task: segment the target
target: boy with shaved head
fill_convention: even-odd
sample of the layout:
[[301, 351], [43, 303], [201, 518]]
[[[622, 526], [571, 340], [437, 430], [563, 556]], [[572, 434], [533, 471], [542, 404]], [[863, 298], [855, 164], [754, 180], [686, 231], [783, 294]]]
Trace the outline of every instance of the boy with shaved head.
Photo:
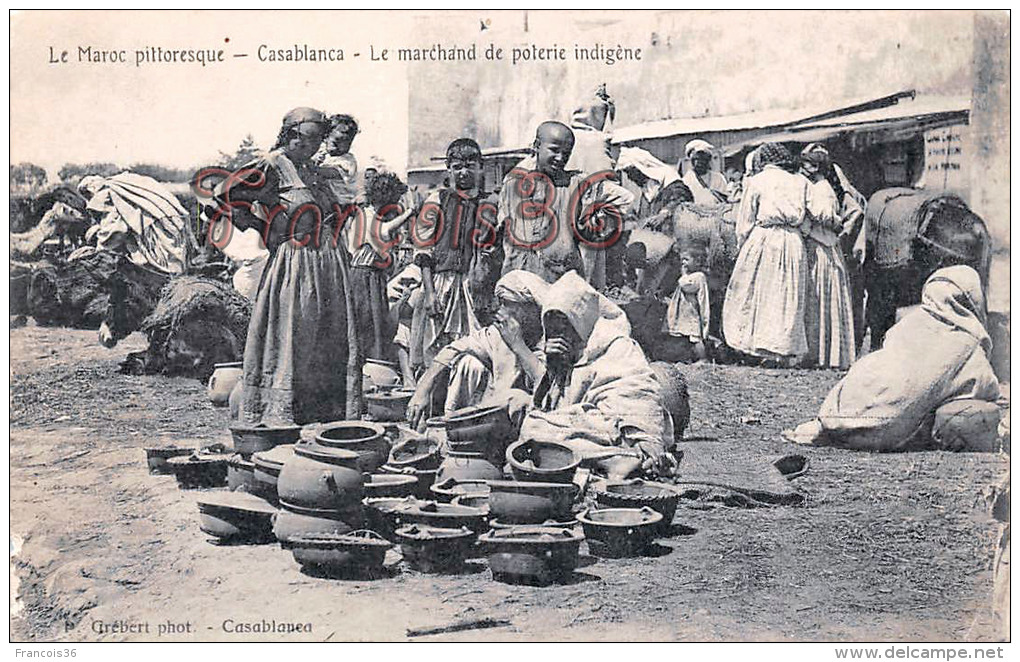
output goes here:
[[498, 217], [503, 229], [505, 254], [503, 274], [519, 268], [534, 273], [551, 282], [570, 270], [578, 270], [596, 289], [605, 287], [605, 249], [617, 240], [622, 229], [622, 216], [633, 200], [633, 194], [611, 180], [612, 172], [586, 173], [566, 169], [574, 146], [574, 135], [570, 128], [560, 122], [546, 121], [539, 125], [533, 145], [534, 155], [522, 161], [505, 177], [500, 195]]

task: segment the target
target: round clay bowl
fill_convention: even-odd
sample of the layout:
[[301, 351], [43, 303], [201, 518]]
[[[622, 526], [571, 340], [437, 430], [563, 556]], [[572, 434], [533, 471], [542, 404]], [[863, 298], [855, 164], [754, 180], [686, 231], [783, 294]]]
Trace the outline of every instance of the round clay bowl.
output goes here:
[[498, 480], [488, 482], [490, 489], [489, 503], [491, 516], [507, 523], [530, 524], [543, 522], [547, 520], [562, 521], [571, 519], [571, 508], [579, 488], [571, 483], [548, 483]]
[[522, 481], [570, 483], [576, 470], [580, 463], [580, 458], [570, 447], [554, 442], [547, 442], [528, 439], [512, 443], [506, 451], [506, 459], [515, 478]]
[[533, 526], [551, 528], [564, 528], [569, 529], [579, 527], [579, 523], [576, 519], [572, 519], [561, 521], [548, 520], [539, 523], [524, 525], [508, 522], [504, 522], [494, 518], [489, 520], [489, 525], [492, 530], [497, 530], [514, 528], [518, 528], [522, 526]]
[[400, 469], [406, 468], [423, 469], [437, 469], [441, 461], [439, 445], [436, 441], [427, 437], [417, 437], [406, 440], [392, 448], [387, 464], [392, 467]]
[[365, 477], [364, 488], [365, 498], [378, 498], [391, 497], [400, 498], [412, 495], [418, 483], [417, 477], [413, 475], [385, 473], [381, 474], [372, 474]]
[[487, 530], [486, 517], [487, 513], [481, 509], [436, 502], [432, 501], [415, 501], [412, 507], [400, 513], [401, 520], [408, 523], [417, 523], [435, 527], [458, 529], [462, 527], [466, 527], [474, 531], [479, 532]]
[[365, 393], [363, 397], [365, 401], [367, 417], [372, 420], [383, 422], [393, 422], [405, 420], [407, 407], [414, 394], [414, 390], [406, 389], [384, 389]]
[[449, 478], [441, 482], [433, 484], [430, 488], [431, 492], [437, 500], [444, 502], [452, 502], [454, 498], [464, 495], [482, 495], [486, 496], [490, 493], [491, 489], [486, 481], [482, 480], [459, 480], [455, 478]]
[[412, 497], [402, 498], [383, 497], [385, 498], [367, 498], [363, 500], [364, 510], [367, 528], [380, 534], [388, 540], [395, 540], [395, 530], [405, 524], [403, 517], [405, 513], [413, 507], [417, 500]]
[[175, 457], [168, 459], [168, 465], [175, 476], [181, 489], [193, 489], [219, 487], [226, 487], [227, 469], [227, 461], [226, 456], [218, 455], [191, 455], [186, 457]]
[[235, 424], [230, 427], [233, 440], [234, 451], [249, 459], [253, 453], [266, 451], [280, 445], [296, 443], [300, 438], [301, 426], [281, 426], [277, 427], [257, 426], [250, 426]]
[[658, 532], [658, 525], [663, 519], [662, 514], [648, 507], [637, 509], [627, 508], [592, 509], [578, 515], [577, 519], [581, 523], [592, 553], [601, 556], [615, 558], [640, 555], [646, 550]]
[[567, 528], [522, 526], [491, 531], [479, 537], [479, 544], [488, 556], [488, 562], [494, 580], [514, 584], [545, 585], [564, 579], [578, 566], [579, 546], [584, 537], [581, 533]]
[[649, 507], [663, 515], [658, 527], [660, 533], [667, 532], [672, 522], [677, 508], [680, 493], [674, 486], [662, 483], [643, 481], [639, 479], [631, 481], [600, 481], [592, 487], [598, 505], [607, 508], [636, 508]]
[[358, 531], [347, 534], [333, 535], [300, 536], [292, 538], [284, 546], [290, 550], [295, 560], [304, 568], [311, 568], [330, 575], [341, 576], [377, 576], [381, 571], [386, 552], [393, 544], [370, 531]]
[[455, 529], [441, 528], [415, 524], [396, 529], [395, 535], [401, 547], [401, 551], [404, 559], [412, 569], [427, 573], [456, 571], [462, 567], [465, 559], [470, 553], [476, 539], [476, 533], [466, 528]]
[[373, 423], [357, 421], [341, 421], [324, 425], [315, 436], [316, 443], [322, 446], [355, 452], [359, 457], [359, 464], [363, 472], [374, 473], [387, 461], [390, 451], [389, 442], [384, 427]]
[[446, 416], [446, 434], [449, 442], [469, 442], [476, 443], [484, 439], [487, 443], [504, 442], [512, 436], [512, 426], [506, 404], [495, 406], [480, 406], [466, 408], [455, 411]]
[[413, 489], [412, 496], [421, 499], [431, 499], [430, 487], [435, 481], [438, 474], [438, 469], [399, 469], [385, 464], [381, 469], [382, 472], [387, 473], [410, 475], [416, 477], [417, 483]]
[[346, 511], [318, 511], [280, 504], [280, 509], [275, 516], [272, 531], [278, 541], [285, 543], [294, 537], [321, 535], [339, 535], [348, 533], [355, 529], [364, 526], [365, 520], [364, 513], [357, 509], [350, 509]]
[[487, 514], [490, 512], [489, 497], [489, 493], [483, 494], [462, 494], [453, 498], [451, 504], [456, 505], [465, 506], [482, 510]]
[[200, 518], [200, 529], [209, 535], [222, 540], [243, 540], [255, 542], [268, 542], [273, 540], [272, 523], [276, 510], [270, 503], [256, 496], [241, 492], [216, 492], [201, 496], [197, 501]]
[[192, 454], [193, 449], [173, 446], [167, 446], [165, 447], [151, 447], [145, 449], [148, 470], [150, 475], [171, 475], [173, 472], [168, 462], [169, 458], [187, 456]]

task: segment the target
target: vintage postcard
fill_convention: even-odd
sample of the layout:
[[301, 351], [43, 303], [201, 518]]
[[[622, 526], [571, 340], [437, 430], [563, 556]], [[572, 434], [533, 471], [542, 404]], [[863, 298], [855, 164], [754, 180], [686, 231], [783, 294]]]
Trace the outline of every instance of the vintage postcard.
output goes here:
[[477, 11], [15, 11], [10, 14], [10, 641], [67, 657], [83, 642], [826, 642], [838, 657], [1001, 657], [1009, 642], [1010, 272], [1010, 17], [1007, 11]]

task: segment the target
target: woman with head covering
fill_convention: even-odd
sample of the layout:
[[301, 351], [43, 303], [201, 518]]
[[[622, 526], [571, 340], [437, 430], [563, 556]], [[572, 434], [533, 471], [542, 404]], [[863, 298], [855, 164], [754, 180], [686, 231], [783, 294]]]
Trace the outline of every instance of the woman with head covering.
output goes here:
[[[714, 205], [727, 201], [726, 195], [727, 183], [725, 177], [720, 173], [711, 169], [711, 163], [714, 146], [704, 140], [695, 139], [688, 142], [685, 147], [685, 159], [690, 162], [690, 168], [683, 175], [683, 181], [692, 193], [695, 204]], [[681, 168], [682, 163], [678, 165], [678, 172]]]
[[514, 270], [501, 277], [494, 288], [499, 307], [494, 324], [484, 327], [454, 341], [439, 351], [419, 381], [414, 395], [408, 406], [408, 420], [411, 425], [423, 429], [438, 380], [445, 373], [449, 372], [449, 384], [446, 391], [445, 412], [501, 398], [506, 402], [514, 388], [530, 393], [544, 369], [535, 351], [542, 336], [541, 305], [549, 284], [537, 275], [521, 270]]
[[347, 255], [337, 241], [327, 186], [316, 186], [315, 167], [310, 160], [329, 130], [329, 121], [319, 110], [299, 107], [285, 115], [275, 148], [225, 181], [216, 192], [217, 201], [238, 228], [256, 227], [261, 233], [271, 254], [255, 299], [244, 354], [244, 393], [241, 417], [246, 423], [287, 424], [340, 420], [361, 415], [361, 361], [349, 283]]
[[832, 163], [828, 150], [817, 142], [807, 146], [801, 153], [801, 174], [808, 178], [807, 197], [807, 228], [806, 244], [808, 263], [808, 283], [805, 316], [805, 323], [808, 345], [807, 361], [820, 367], [846, 368], [855, 360], [855, 341], [852, 297], [849, 277], [839, 241], [843, 228], [842, 206], [836, 192], [827, 178], [832, 171]]
[[748, 179], [738, 214], [736, 232], [740, 248], [726, 292], [722, 315], [724, 339], [730, 347], [748, 355], [783, 365], [792, 365], [808, 351], [803, 315], [806, 303], [807, 269], [805, 245], [802, 233], [806, 215], [807, 179], [790, 171], [796, 165], [790, 152], [781, 144], [767, 143], [758, 149], [762, 172]]
[[796, 443], [836, 446], [860, 450], [895, 451], [931, 448], [947, 450], [988, 450], [994, 443], [1000, 414], [995, 403], [1000, 389], [988, 358], [992, 343], [985, 328], [985, 302], [978, 273], [968, 266], [954, 266], [935, 271], [923, 287], [921, 308], [907, 315], [889, 331], [883, 348], [860, 359], [824, 399], [817, 418], [783, 434], [785, 438]]

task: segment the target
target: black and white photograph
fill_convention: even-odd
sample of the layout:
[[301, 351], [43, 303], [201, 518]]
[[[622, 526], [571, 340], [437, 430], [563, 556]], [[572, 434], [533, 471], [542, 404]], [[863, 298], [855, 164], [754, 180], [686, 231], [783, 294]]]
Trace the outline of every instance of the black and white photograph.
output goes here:
[[270, 642], [695, 643], [648, 653], [715, 659], [729, 643], [754, 643], [729, 653], [783, 659], [1003, 659], [1010, 648], [1010, 10], [764, 10], [488, 9], [9, 11], [10, 254], [9, 455], [10, 655], [89, 658], [125, 641], [171, 645], [171, 655], [224, 655], [178, 644]]

